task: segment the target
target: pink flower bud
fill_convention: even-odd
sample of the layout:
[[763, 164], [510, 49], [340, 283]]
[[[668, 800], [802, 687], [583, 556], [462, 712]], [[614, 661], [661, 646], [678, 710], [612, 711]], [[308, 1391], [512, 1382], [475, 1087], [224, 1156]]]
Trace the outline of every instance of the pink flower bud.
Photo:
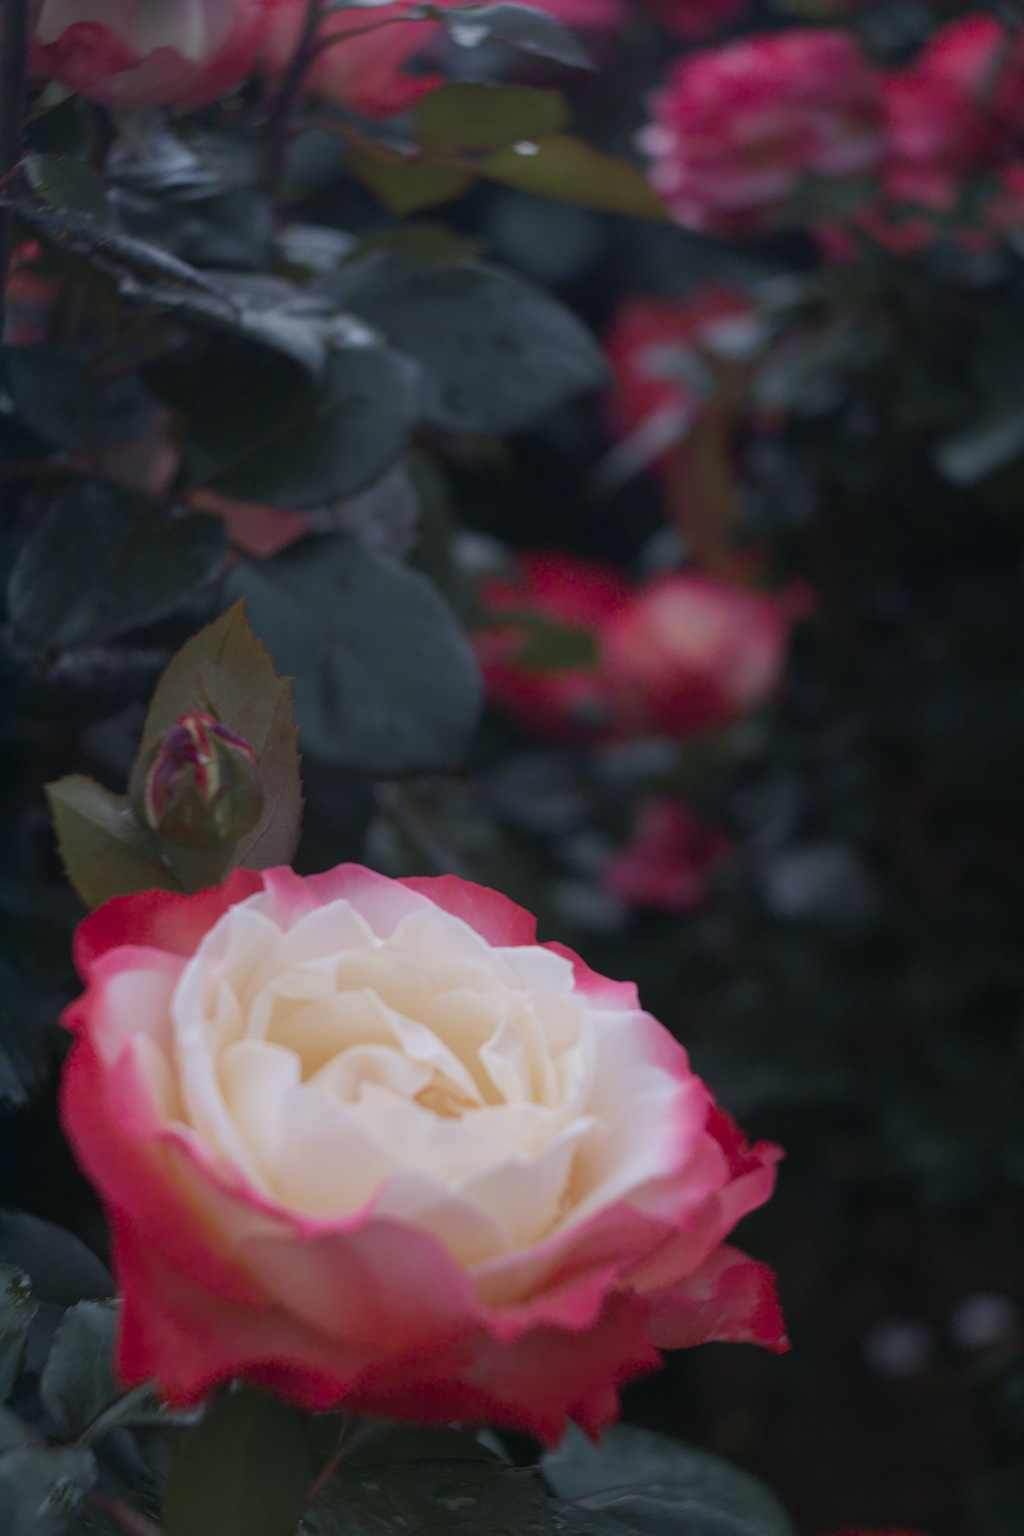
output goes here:
[[165, 734], [150, 753], [136, 788], [136, 814], [166, 841], [180, 847], [203, 850], [226, 846], [239, 840], [257, 824], [263, 807], [263, 792], [258, 780], [254, 750], [244, 739], [206, 712], [194, 710], [181, 717]]

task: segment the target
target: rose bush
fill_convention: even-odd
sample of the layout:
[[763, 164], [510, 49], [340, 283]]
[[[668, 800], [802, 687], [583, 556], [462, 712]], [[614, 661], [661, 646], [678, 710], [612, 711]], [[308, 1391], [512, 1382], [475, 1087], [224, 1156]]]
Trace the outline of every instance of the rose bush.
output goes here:
[[125, 1383], [155, 1380], [171, 1403], [194, 1403], [219, 1382], [242, 1376], [314, 1410], [336, 1406], [419, 1421], [492, 1420], [556, 1441], [570, 1417], [594, 1433], [617, 1415], [616, 1387], [658, 1363], [658, 1349], [726, 1338], [786, 1347], [770, 1271], [722, 1242], [740, 1217], [770, 1196], [778, 1150], [766, 1143], [749, 1148], [667, 1031], [639, 1008], [635, 987], [601, 978], [561, 946], [536, 944], [533, 918], [499, 894], [452, 877], [398, 881], [346, 865], [304, 880], [288, 869], [236, 871], [227, 884], [190, 897], [154, 891], [109, 901], [79, 927], [76, 958], [88, 990], [65, 1014], [76, 1036], [63, 1081], [63, 1124], [111, 1216], [114, 1265], [123, 1299], [118, 1364]]
[[55, 80], [105, 106], [124, 111], [166, 105], [189, 109], [209, 104], [238, 84], [254, 65], [267, 14], [275, 0], [192, 0], [189, 4], [162, 4], [147, 0], [42, 0], [35, 22], [30, 51], [30, 67], [37, 76]]
[[852, 36], [839, 31], [798, 29], [782, 34], [752, 38], [682, 58], [672, 69], [663, 88], [651, 98], [651, 121], [639, 138], [652, 163], [648, 177], [678, 222], [690, 228], [722, 236], [756, 233], [785, 223], [802, 178], [812, 173], [829, 177], [851, 177], [875, 169], [882, 150], [881, 97], [877, 78]]
[[647, 584], [603, 626], [600, 670], [609, 695], [617, 731], [624, 735], [649, 733], [684, 738], [711, 727], [728, 724], [739, 715], [766, 702], [777, 686], [785, 660], [792, 622], [807, 612], [811, 597], [804, 587], [776, 595], [747, 591], [699, 573], [667, 574]]

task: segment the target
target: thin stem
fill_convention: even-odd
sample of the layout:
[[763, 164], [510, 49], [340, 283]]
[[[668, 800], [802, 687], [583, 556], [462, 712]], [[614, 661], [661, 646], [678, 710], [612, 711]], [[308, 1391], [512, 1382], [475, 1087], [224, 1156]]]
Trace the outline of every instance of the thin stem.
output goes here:
[[376, 784], [375, 793], [379, 805], [391, 818], [412, 846], [436, 874], [454, 874], [462, 878], [469, 878], [465, 863], [436, 830], [427, 814], [405, 786], [391, 782]]
[[325, 0], [308, 0], [302, 27], [288, 70], [270, 110], [267, 127], [269, 150], [268, 182], [271, 196], [275, 198], [283, 178], [286, 155], [289, 119], [300, 93], [306, 73], [315, 55], [317, 34], [324, 12]]
[[[26, 92], [27, 60], [29, 37], [29, 0], [3, 0], [0, 16], [0, 183], [6, 184], [14, 174], [21, 156], [23, 123]], [[0, 210], [0, 338], [2, 338], [7, 284], [13, 244], [13, 214], [7, 207]]]

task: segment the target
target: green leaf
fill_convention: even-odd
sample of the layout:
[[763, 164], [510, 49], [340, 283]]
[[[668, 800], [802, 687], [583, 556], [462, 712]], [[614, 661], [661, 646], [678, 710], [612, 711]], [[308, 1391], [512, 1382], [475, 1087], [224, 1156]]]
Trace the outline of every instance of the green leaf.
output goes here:
[[507, 3], [447, 7], [443, 8], [430, 7], [435, 19], [443, 23], [452, 39], [459, 46], [474, 47], [486, 39], [501, 42], [523, 51], [542, 56], [573, 67], [593, 68], [590, 57], [573, 33], [548, 14], [531, 6]]
[[307, 368], [283, 352], [242, 336], [219, 335], [194, 343], [156, 361], [146, 374], [159, 398], [186, 414], [188, 421], [183, 447], [186, 471], [192, 479], [203, 482], [230, 468], [260, 446], [284, 433], [311, 414], [316, 398], [316, 381]]
[[293, 674], [295, 706], [304, 748], [348, 768], [380, 776], [446, 768], [458, 762], [476, 723], [481, 700], [480, 682], [473, 654], [453, 614], [427, 578], [343, 535], [307, 538], [270, 561], [240, 561], [229, 574], [228, 589], [235, 596], [246, 596], [249, 617], [280, 670]]
[[518, 150], [513, 146], [478, 163], [478, 174], [524, 191], [597, 210], [668, 222], [669, 215], [661, 199], [648, 183], [640, 169], [626, 160], [601, 153], [583, 141], [570, 136], [554, 134], [536, 146]]
[[542, 1485], [532, 1471], [508, 1468], [495, 1461], [489, 1464], [463, 1460], [418, 1461], [388, 1464], [386, 1470], [343, 1466], [308, 1512], [304, 1523], [315, 1536], [388, 1536], [397, 1531], [417, 1532], [419, 1536], [473, 1536], [530, 1533], [540, 1536], [548, 1530]]
[[0, 1263], [0, 1402], [5, 1401], [15, 1383], [20, 1370], [28, 1330], [37, 1306], [30, 1282], [22, 1270], [6, 1263]]
[[25, 125], [25, 142], [30, 150], [50, 155], [71, 156], [78, 158], [87, 156], [95, 138], [97, 108], [80, 96], [69, 94], [63, 101], [36, 116], [31, 116]]
[[235, 846], [235, 862], [254, 869], [290, 862], [299, 838], [303, 802], [296, 728], [290, 681], [278, 675], [264, 645], [255, 636], [240, 602], [190, 639], [171, 661], [153, 692], [143, 731], [140, 760], [144, 758], [166, 730], [190, 709], [205, 708], [249, 743], [257, 758], [259, 781], [264, 794], [264, 810], [255, 828]]
[[117, 231], [103, 221], [77, 211], [53, 208], [20, 196], [2, 202], [52, 250], [83, 262], [113, 281], [123, 299], [190, 314], [195, 318], [216, 317], [229, 324], [238, 318], [235, 306], [219, 285], [193, 267], [153, 245]]
[[345, 1467], [358, 1467], [423, 1461], [438, 1462], [465, 1461], [504, 1465], [474, 1434], [447, 1428], [431, 1429], [382, 1424], [368, 1437], [361, 1440], [345, 1458]]
[[560, 1447], [541, 1458], [540, 1471], [555, 1492], [586, 1510], [606, 1513], [642, 1536], [668, 1536], [687, 1527], [687, 1521], [718, 1536], [794, 1536], [792, 1524], [774, 1496], [756, 1478], [711, 1453], [676, 1441], [669, 1437], [631, 1426], [616, 1426], [596, 1446], [577, 1430], [570, 1430]]
[[59, 1431], [69, 1438], [79, 1437], [118, 1397], [121, 1392], [113, 1376], [113, 1355], [118, 1317], [117, 1306], [113, 1301], [83, 1301], [68, 1309], [57, 1331], [40, 1378], [40, 1390], [43, 1402]]
[[398, 215], [406, 215], [447, 203], [459, 197], [473, 185], [476, 173], [472, 170], [433, 161], [427, 156], [419, 155], [398, 159], [379, 154], [357, 145], [349, 151], [345, 161], [345, 169], [360, 181], [392, 212]]
[[116, 379], [101, 379], [80, 349], [41, 343], [2, 349], [3, 378], [19, 418], [48, 443], [70, 451], [101, 448], [141, 437], [155, 422], [156, 402], [135, 374]]
[[303, 418], [207, 480], [216, 491], [236, 499], [265, 502], [288, 509], [310, 508], [352, 496], [380, 478], [402, 454], [418, 414], [419, 374], [411, 362], [389, 349], [371, 343], [332, 349], [313, 408]]
[[16, 1414], [8, 1408], [0, 1406], [0, 1453], [18, 1447], [32, 1444], [36, 1439], [36, 1433]]
[[595, 635], [588, 629], [561, 624], [535, 614], [510, 617], [510, 622], [525, 628], [527, 632], [522, 646], [512, 659], [516, 665], [539, 671], [556, 671], [568, 668], [595, 668], [598, 661], [598, 647]]
[[73, 774], [45, 786], [61, 857], [71, 884], [88, 907], [96, 907], [112, 897], [150, 889], [181, 890], [181, 886], [160, 862], [154, 837], [137, 822], [127, 797], [115, 795], [88, 777]]
[[470, 82], [455, 82], [443, 86], [421, 99], [414, 112], [413, 135], [426, 148], [456, 150], [477, 150], [496, 149], [524, 140], [535, 140], [560, 131], [568, 121], [568, 108], [560, 93], [522, 86], [501, 86]]
[[171, 1466], [164, 1495], [163, 1520], [166, 1536], [293, 1536], [313, 1480], [303, 1415], [272, 1397], [252, 1390], [231, 1391], [217, 1399], [199, 1424], [184, 1441]]
[[0, 1261], [17, 1266], [29, 1276], [35, 1294], [40, 1302], [65, 1307], [83, 1299], [102, 1299], [113, 1295], [113, 1280], [103, 1264], [80, 1240], [59, 1226], [24, 1212], [4, 1211], [0, 1213]]
[[12, 1449], [0, 1455], [0, 1513], [3, 1517], [2, 1536], [59, 1536], [79, 1508], [96, 1480], [97, 1468], [91, 1451], [78, 1447], [38, 1448], [25, 1446]]
[[597, 387], [606, 380], [605, 362], [595, 339], [569, 309], [517, 277], [487, 265], [471, 261], [423, 262], [381, 251], [323, 280], [316, 286], [381, 330], [395, 347], [415, 359], [423, 369], [423, 414], [435, 425], [454, 431], [499, 434], [523, 429], [574, 394]]
[[61, 154], [35, 152], [24, 156], [23, 167], [29, 184], [38, 197], [53, 208], [87, 215], [101, 222], [109, 222], [111, 211], [103, 181], [95, 170], [84, 161]]
[[53, 502], [38, 526], [21, 547], [6, 589], [9, 611], [16, 634], [33, 649], [45, 653], [98, 644], [171, 613], [215, 574], [226, 552], [223, 524], [205, 515], [171, 512], [140, 494], [110, 483], [91, 481], [73, 485]]

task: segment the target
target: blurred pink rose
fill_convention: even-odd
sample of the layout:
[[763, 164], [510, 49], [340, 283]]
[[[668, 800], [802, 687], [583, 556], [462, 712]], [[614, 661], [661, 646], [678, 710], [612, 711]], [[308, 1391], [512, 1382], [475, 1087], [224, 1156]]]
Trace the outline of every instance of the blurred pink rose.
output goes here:
[[659, 734], [683, 739], [707, 728], [726, 725], [740, 715], [766, 702], [775, 690], [785, 662], [792, 623], [808, 611], [812, 597], [800, 586], [778, 595], [748, 591], [699, 573], [662, 575], [639, 589], [630, 602], [609, 618], [602, 631], [601, 674], [609, 695], [616, 729], [621, 735]]
[[649, 179], [680, 224], [726, 237], [767, 231], [786, 222], [803, 176], [848, 177], [874, 170], [882, 152], [880, 91], [877, 78], [852, 36], [837, 30], [797, 29], [777, 35], [755, 37], [681, 59], [651, 103], [652, 119], [639, 140], [652, 162]]
[[266, 13], [273, 8], [275, 0], [129, 0], [42, 0], [30, 45], [30, 68], [35, 75], [54, 80], [106, 106], [123, 111], [166, 105], [192, 109], [210, 103], [236, 86], [254, 66]]
[[739, 326], [748, 326], [758, 318], [753, 304], [741, 290], [709, 282], [682, 301], [639, 296], [626, 298], [616, 311], [604, 341], [613, 377], [613, 388], [607, 396], [606, 411], [612, 436], [620, 440], [638, 435], [640, 449], [648, 437], [649, 461], [656, 464], [664, 450], [683, 435], [708, 402], [684, 367], [689, 356], [699, 370], [701, 354], [714, 349]]
[[190, 897], [154, 890], [109, 901], [78, 930], [75, 959], [88, 990], [64, 1015], [76, 1037], [63, 1074], [62, 1123], [108, 1209], [122, 1305], [117, 1361], [125, 1385], [154, 1381], [173, 1405], [198, 1402], [219, 1384], [243, 1377], [314, 1411], [335, 1408], [424, 1422], [494, 1422], [557, 1442], [570, 1418], [595, 1435], [618, 1415], [618, 1386], [661, 1362], [658, 1351], [718, 1339], [787, 1347], [771, 1272], [722, 1241], [741, 1217], [770, 1197], [780, 1150], [763, 1142], [751, 1148], [690, 1067], [685, 1050], [639, 1005], [635, 987], [600, 977], [560, 945], [537, 945], [533, 917], [498, 893], [450, 876], [396, 881], [351, 864], [305, 879], [286, 868], [236, 871], [225, 885]]
[[[595, 666], [540, 668], [524, 665], [518, 658], [538, 629], [527, 621], [546, 621], [591, 636], [596, 650], [598, 633], [606, 620], [629, 600], [629, 587], [623, 576], [612, 567], [555, 551], [523, 554], [516, 577], [486, 579], [478, 595], [490, 625], [475, 632], [474, 643], [490, 698], [526, 729], [544, 739], [565, 742], [592, 740], [607, 730], [609, 712], [602, 681]], [[508, 625], [497, 622], [507, 614]]]
[[910, 67], [888, 72], [883, 82], [886, 117], [886, 153], [883, 171], [884, 189], [890, 198], [945, 212], [954, 206], [965, 176], [993, 168], [1020, 145], [1024, 122], [1024, 52], [1018, 39], [993, 15], [973, 14], [942, 26]]
[[712, 873], [729, 852], [729, 839], [719, 828], [703, 823], [685, 802], [675, 797], [651, 797], [639, 805], [632, 837], [605, 865], [600, 879], [607, 889], [631, 906], [671, 912], [689, 912], [701, 907], [708, 896]]

